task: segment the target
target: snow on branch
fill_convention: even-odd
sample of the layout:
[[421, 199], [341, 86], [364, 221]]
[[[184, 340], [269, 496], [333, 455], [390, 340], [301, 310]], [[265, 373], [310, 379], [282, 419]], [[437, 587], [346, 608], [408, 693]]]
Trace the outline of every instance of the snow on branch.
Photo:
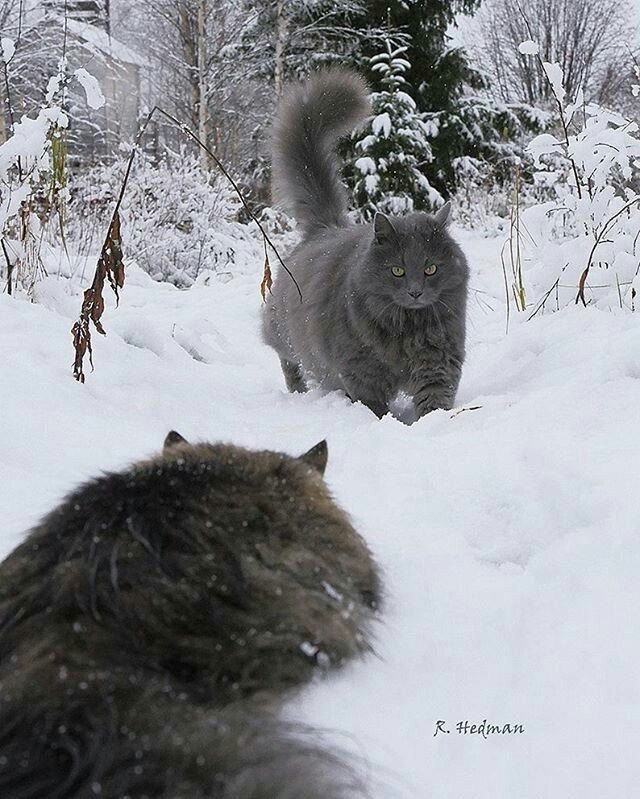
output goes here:
[[640, 138], [637, 124], [618, 114], [585, 102], [582, 89], [578, 90], [573, 101], [567, 104], [562, 70], [558, 64], [541, 61], [536, 43], [528, 40], [519, 46], [520, 53], [534, 56], [542, 66], [557, 106], [558, 134], [544, 133], [534, 138], [527, 147], [539, 172], [533, 178], [542, 181], [548, 173], [557, 199], [527, 209], [523, 214], [523, 226], [537, 243], [529, 260], [531, 277], [542, 289], [551, 283], [551, 290], [545, 290], [532, 315], [544, 308], [553, 291], [558, 309], [569, 291], [575, 302], [585, 306], [591, 303], [610, 305], [615, 304], [635, 310], [635, 295], [640, 269], [640, 196], [637, 192], [640, 161]]

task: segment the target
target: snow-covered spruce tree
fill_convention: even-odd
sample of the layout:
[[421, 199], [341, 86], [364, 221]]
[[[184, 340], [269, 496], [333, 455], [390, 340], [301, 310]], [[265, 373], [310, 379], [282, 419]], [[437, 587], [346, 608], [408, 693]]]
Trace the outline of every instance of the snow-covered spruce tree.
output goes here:
[[382, 90], [371, 95], [373, 115], [364, 131], [354, 134], [346, 149], [345, 176], [352, 190], [354, 203], [363, 219], [371, 220], [376, 210], [394, 214], [402, 214], [417, 210], [432, 210], [442, 203], [442, 197], [431, 185], [422, 171], [432, 160], [432, 150], [428, 139], [431, 131], [416, 108], [416, 103], [408, 93], [404, 75], [411, 65], [405, 57], [407, 48], [396, 46], [388, 39], [385, 51], [371, 58], [371, 70], [380, 77]]
[[[430, 184], [445, 196], [455, 189], [456, 175], [451, 156], [451, 147], [461, 144], [448, 120], [459, 113], [461, 99], [467, 89], [479, 89], [483, 79], [470, 64], [465, 51], [451, 40], [450, 31], [460, 13], [471, 14], [479, 7], [480, 0], [379, 0], [362, 0], [366, 10], [366, 24], [384, 26], [388, 25], [401, 30], [408, 36], [407, 60], [411, 65], [404, 76], [411, 89], [418, 111], [433, 114], [430, 141], [433, 157], [423, 170]], [[371, 57], [378, 52], [378, 45], [374, 43], [365, 54]], [[456, 151], [456, 155], [464, 155], [468, 153]]]
[[455, 206], [459, 216], [469, 225], [485, 224], [487, 216], [507, 216], [514, 179], [517, 169], [520, 184], [529, 190], [533, 181], [533, 159], [526, 153], [526, 144], [532, 135], [545, 131], [552, 123], [552, 114], [525, 104], [506, 104], [486, 93], [463, 96], [455, 113], [425, 115], [426, 123], [438, 130], [438, 138], [448, 140], [449, 163], [454, 175], [455, 195]]

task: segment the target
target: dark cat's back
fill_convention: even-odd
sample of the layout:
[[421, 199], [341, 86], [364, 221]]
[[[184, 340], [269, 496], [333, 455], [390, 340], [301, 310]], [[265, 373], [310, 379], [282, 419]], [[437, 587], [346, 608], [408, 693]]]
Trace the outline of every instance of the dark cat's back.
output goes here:
[[119, 473], [106, 475], [83, 485], [54, 510], [0, 566], [0, 795], [5, 799], [116, 797], [267, 799], [361, 796], [340, 761], [295, 736], [274, 714], [286, 693], [369, 649], [369, 626], [380, 597], [377, 571], [367, 547], [329, 495], [321, 475], [327, 457], [324, 443], [299, 458], [223, 445], [191, 445], [172, 433], [163, 454]]

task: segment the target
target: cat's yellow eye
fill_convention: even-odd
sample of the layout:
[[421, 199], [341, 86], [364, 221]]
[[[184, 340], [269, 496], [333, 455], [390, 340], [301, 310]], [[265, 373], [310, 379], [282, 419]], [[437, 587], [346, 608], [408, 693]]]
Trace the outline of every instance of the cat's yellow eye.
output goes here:
[[437, 270], [437, 266], [434, 264], [430, 264], [425, 267], [424, 271], [425, 275], [430, 276], [434, 275]]
[[401, 277], [405, 275], [405, 270], [403, 267], [399, 266], [394, 266], [392, 267], [391, 268], [392, 274], [396, 277]]

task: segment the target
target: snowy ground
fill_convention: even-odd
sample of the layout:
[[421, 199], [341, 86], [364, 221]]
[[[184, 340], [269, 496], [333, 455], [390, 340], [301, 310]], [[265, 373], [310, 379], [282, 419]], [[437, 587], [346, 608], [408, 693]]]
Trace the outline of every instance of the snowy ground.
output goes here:
[[[77, 285], [51, 276], [38, 289], [38, 305], [0, 296], [0, 376], [4, 420], [0, 453], [0, 501], [4, 517], [0, 555], [6, 554], [34, 521], [76, 483], [104, 469], [117, 468], [158, 448], [172, 426], [185, 435], [299, 453], [326, 435], [330, 448], [328, 483], [372, 546], [385, 573], [388, 601], [378, 639], [377, 656], [310, 690], [291, 707], [291, 714], [340, 733], [337, 740], [368, 760], [377, 782], [376, 798], [537, 799], [630, 797], [640, 784], [640, 701], [638, 617], [640, 546], [638, 539], [638, 451], [637, 410], [640, 399], [640, 346], [636, 316], [575, 307], [528, 322], [514, 318], [506, 336], [499, 240], [461, 235], [473, 269], [468, 359], [458, 399], [462, 413], [435, 412], [409, 428], [389, 416], [379, 422], [368, 410], [337, 395], [287, 395], [275, 355], [258, 341], [260, 250], [253, 271], [224, 282], [213, 277], [185, 292], [151, 280], [132, 266], [117, 311], [109, 300], [103, 321], [109, 336], [94, 338], [95, 371], [83, 386], [73, 382], [70, 328], [81, 302]], [[458, 721], [481, 722], [522, 724], [524, 734], [488, 737], [456, 732]], [[451, 731], [433, 737], [438, 719]]]

